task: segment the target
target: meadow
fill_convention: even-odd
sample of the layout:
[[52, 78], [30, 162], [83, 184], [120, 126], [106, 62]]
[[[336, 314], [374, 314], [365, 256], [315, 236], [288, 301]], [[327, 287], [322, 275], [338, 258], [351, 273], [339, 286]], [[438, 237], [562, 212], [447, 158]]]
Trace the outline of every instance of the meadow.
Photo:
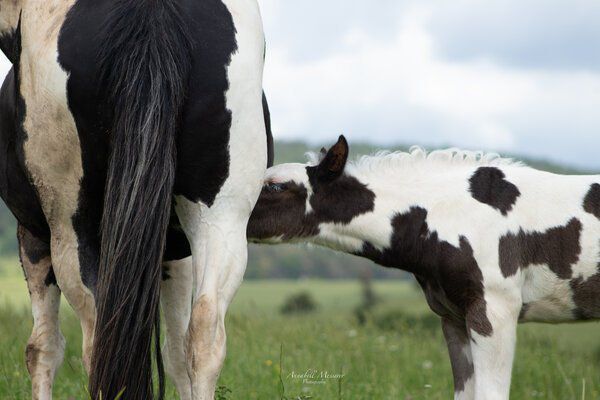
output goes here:
[[[422, 296], [414, 284], [404, 281], [375, 282], [373, 286], [379, 301], [364, 323], [359, 324], [354, 312], [361, 299], [361, 288], [358, 281], [324, 281], [312, 280], [280, 281], [245, 281], [235, 300], [228, 318], [228, 357], [220, 381], [218, 400], [231, 399], [325, 399], [372, 400], [385, 399], [452, 399], [452, 377], [444, 343], [437, 318], [429, 312]], [[596, 323], [553, 326], [532, 324], [520, 327], [512, 395], [513, 399], [548, 399], [563, 400], [600, 399], [600, 325]], [[24, 360], [24, 348], [31, 329], [31, 320], [27, 294], [22, 275], [13, 258], [0, 262], [0, 399], [21, 400], [30, 397], [29, 380]], [[61, 317], [63, 333], [67, 340], [65, 361], [58, 374], [55, 389], [55, 399], [84, 399], [86, 379], [81, 363], [79, 324], [67, 305], [63, 304]], [[289, 294], [309, 292], [319, 306], [315, 312], [301, 315], [283, 316], [279, 310]], [[169, 385], [167, 399], [177, 399], [174, 388]]]

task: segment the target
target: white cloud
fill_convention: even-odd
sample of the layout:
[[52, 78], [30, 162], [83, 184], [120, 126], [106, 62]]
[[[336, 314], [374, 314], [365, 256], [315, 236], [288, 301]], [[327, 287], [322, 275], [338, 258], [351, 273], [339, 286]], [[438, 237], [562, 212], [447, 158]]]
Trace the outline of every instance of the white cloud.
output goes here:
[[[522, 69], [497, 64], [489, 59], [450, 61], [443, 57], [434, 36], [428, 29], [429, 16], [435, 11], [432, 7], [416, 6], [408, 8], [397, 22], [395, 34], [385, 40], [374, 38], [362, 28], [350, 29], [343, 35], [337, 50], [316, 60], [300, 61], [291, 56], [295, 49], [284, 46], [272, 46], [268, 54], [265, 84], [272, 105], [275, 134], [281, 138], [309, 138], [316, 142], [330, 140], [340, 132], [346, 132], [351, 140], [369, 140], [381, 143], [412, 143], [447, 144], [529, 154], [540, 157], [550, 157], [575, 164], [600, 166], [600, 160], [575, 149], [579, 148], [577, 137], [583, 137], [600, 129], [600, 74], [565, 70]], [[559, 133], [561, 128], [566, 130], [563, 138]]]

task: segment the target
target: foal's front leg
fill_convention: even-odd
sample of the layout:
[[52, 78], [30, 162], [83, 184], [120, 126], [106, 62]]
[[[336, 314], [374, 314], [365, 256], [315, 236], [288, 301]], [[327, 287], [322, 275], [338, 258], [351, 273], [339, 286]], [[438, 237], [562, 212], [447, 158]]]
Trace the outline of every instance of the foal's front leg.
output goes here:
[[474, 368], [470, 341], [465, 322], [458, 322], [446, 318], [442, 318], [442, 328], [447, 344], [454, 378], [455, 400], [473, 400], [475, 384], [474, 377]]
[[177, 200], [177, 212], [191, 244], [193, 256], [195, 291], [191, 317], [187, 335], [187, 352], [188, 372], [192, 385], [192, 399], [197, 400], [212, 400], [226, 353], [225, 315], [230, 304], [243, 279], [247, 261], [247, 248], [246, 229], [251, 206], [246, 199], [237, 201], [228, 197], [226, 201], [218, 201], [210, 208], [201, 204], [195, 204], [183, 199]]
[[511, 378], [513, 362], [516, 344], [516, 333], [519, 314], [521, 307], [520, 293], [512, 288], [505, 288], [487, 293], [485, 302], [480, 303], [467, 313], [467, 325], [470, 331], [472, 352], [475, 369], [475, 400], [508, 400], [510, 395]]

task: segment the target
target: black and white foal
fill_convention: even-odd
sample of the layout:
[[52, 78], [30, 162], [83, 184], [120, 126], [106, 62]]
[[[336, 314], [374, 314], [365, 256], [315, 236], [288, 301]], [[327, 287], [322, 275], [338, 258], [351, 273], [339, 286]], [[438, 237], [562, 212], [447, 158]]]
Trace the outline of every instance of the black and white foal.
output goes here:
[[319, 163], [278, 165], [268, 170], [264, 187], [250, 221], [248, 234], [254, 241], [272, 243], [307, 241], [370, 259], [383, 266], [402, 269], [413, 273], [422, 287], [431, 309], [441, 317], [453, 369], [456, 399], [507, 400], [509, 396], [517, 323], [531, 321], [559, 322], [600, 318], [600, 176], [562, 176], [539, 171], [496, 156], [450, 150], [427, 153], [417, 148], [408, 153], [380, 154], [347, 164], [348, 146], [343, 136], [328, 152], [323, 152]]
[[[160, 384], [164, 377], [157, 338], [160, 328], [158, 307], [162, 260], [171, 260], [163, 288], [163, 302], [167, 322], [166, 365], [183, 399], [211, 400], [225, 355], [225, 314], [244, 273], [247, 257], [246, 224], [260, 191], [267, 164], [267, 140], [262, 82], [265, 42], [257, 0], [0, 0], [0, 48], [13, 64], [0, 95], [0, 194], [18, 220], [22, 262], [32, 299], [34, 327], [27, 349], [27, 365], [31, 375], [34, 399], [51, 399], [54, 375], [63, 358], [64, 342], [57, 322], [61, 291], [80, 319], [83, 331], [83, 361], [90, 374], [91, 398], [113, 399], [124, 390], [123, 398], [137, 400], [153, 399], [152, 352], [156, 349]], [[194, 261], [182, 261], [191, 252]]]

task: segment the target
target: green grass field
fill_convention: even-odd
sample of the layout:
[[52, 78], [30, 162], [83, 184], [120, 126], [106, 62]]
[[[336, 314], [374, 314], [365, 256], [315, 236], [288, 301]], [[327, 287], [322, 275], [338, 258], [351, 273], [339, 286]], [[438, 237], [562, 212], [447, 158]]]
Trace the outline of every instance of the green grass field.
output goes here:
[[[381, 302], [365, 326], [359, 326], [352, 311], [360, 301], [360, 288], [358, 282], [290, 281], [250, 281], [244, 283], [232, 307], [228, 319], [228, 357], [220, 380], [222, 399], [375, 399], [452, 399], [451, 372], [438, 322], [428, 311], [421, 294], [410, 283], [393, 281], [374, 284]], [[595, 323], [562, 326], [528, 325], [520, 327], [512, 395], [514, 399], [600, 399], [600, 325]], [[22, 400], [30, 396], [29, 380], [23, 356], [31, 325], [27, 294], [20, 270], [12, 265], [14, 260], [0, 261], [0, 399]], [[84, 399], [86, 378], [81, 365], [79, 325], [68, 306], [64, 306], [61, 318], [63, 331], [68, 343], [64, 363], [58, 374], [55, 390], [55, 399]], [[289, 294], [308, 290], [319, 304], [318, 311], [308, 315], [288, 317], [279, 314], [279, 308]], [[297, 376], [308, 371], [333, 375], [343, 375], [343, 379], [316, 379], [307, 383]], [[177, 399], [173, 387], [168, 388], [168, 399]]]

